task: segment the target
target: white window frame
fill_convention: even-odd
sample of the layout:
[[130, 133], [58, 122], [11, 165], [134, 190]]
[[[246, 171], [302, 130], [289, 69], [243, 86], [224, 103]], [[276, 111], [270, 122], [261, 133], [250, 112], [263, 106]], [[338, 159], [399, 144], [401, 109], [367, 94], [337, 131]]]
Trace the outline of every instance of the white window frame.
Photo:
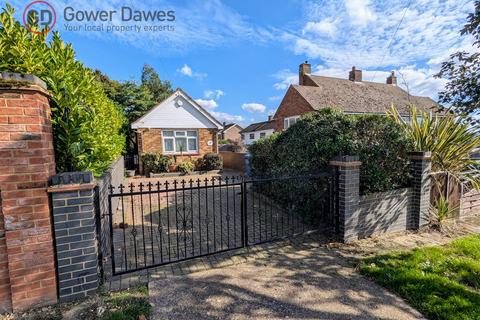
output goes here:
[[[254, 140], [255, 138], [255, 133], [249, 133], [249, 138], [250, 140]], [[253, 134], [253, 139], [252, 137]]]
[[265, 138], [266, 136], [266, 132], [260, 132], [259, 137], [260, 138]]
[[291, 116], [293, 117], [288, 117], [284, 118], [284, 130], [288, 129], [291, 126], [297, 122], [300, 117], [301, 116]]
[[[170, 130], [162, 130], [162, 146], [164, 154], [195, 154], [199, 153], [199, 140], [198, 138], [199, 134], [197, 129], [193, 129], [177, 130], [174, 129]], [[177, 148], [176, 138], [182, 138], [186, 139], [186, 151], [180, 152]], [[173, 151], [169, 151], [165, 150], [165, 140], [173, 140]], [[189, 149], [189, 145], [188, 141], [194, 139], [195, 139], [195, 149]], [[165, 136], [165, 132], [173, 132], [173, 136]], [[195, 132], [195, 136], [191, 136], [191, 132]]]

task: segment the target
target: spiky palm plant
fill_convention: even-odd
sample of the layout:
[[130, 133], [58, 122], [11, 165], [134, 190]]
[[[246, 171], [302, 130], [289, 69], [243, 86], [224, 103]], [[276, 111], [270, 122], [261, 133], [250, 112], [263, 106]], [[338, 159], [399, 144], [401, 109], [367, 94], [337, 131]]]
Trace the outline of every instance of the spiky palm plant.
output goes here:
[[479, 127], [470, 125], [465, 122], [463, 118], [454, 116], [453, 114], [440, 114], [432, 112], [418, 111], [416, 107], [412, 105], [410, 109], [409, 119], [403, 119], [400, 115], [396, 107], [392, 106], [391, 110], [387, 111], [387, 115], [403, 127], [406, 133], [412, 141], [416, 151], [432, 151], [432, 172], [436, 173], [438, 172], [447, 173], [454, 176], [460, 180], [467, 180], [475, 189], [480, 189], [479, 161], [471, 158], [471, 153], [480, 147], [480, 138]]

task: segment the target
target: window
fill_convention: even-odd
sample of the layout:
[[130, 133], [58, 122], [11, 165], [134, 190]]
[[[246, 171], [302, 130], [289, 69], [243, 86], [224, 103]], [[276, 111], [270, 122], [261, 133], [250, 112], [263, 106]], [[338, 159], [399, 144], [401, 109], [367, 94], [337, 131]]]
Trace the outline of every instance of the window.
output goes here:
[[254, 133], [250, 133], [249, 136], [250, 139], [254, 139], [255, 138], [255, 134]]
[[189, 153], [198, 152], [197, 130], [188, 130], [186, 131], [163, 131], [163, 147], [165, 153], [179, 153], [184, 152]]
[[266, 135], [266, 133], [265, 132], [261, 132], [260, 134], [260, 138], [264, 138]]
[[285, 131], [287, 129], [298, 121], [299, 117], [300, 116], [295, 116], [293, 117], [289, 117], [284, 119], [284, 127]]
[[241, 140], [244, 140], [245, 138], [244, 134], [241, 134]]

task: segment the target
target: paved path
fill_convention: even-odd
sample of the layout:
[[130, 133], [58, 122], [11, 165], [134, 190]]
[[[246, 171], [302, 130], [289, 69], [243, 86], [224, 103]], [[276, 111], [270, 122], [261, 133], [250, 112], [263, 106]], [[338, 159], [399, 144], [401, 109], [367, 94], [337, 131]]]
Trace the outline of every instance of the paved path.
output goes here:
[[402, 300], [356, 273], [348, 264], [345, 259], [329, 249], [312, 242], [280, 247], [267, 251], [255, 259], [242, 264], [179, 276], [172, 276], [150, 282], [149, 287], [153, 313], [152, 319], [331, 319], [418, 319], [423, 317]]

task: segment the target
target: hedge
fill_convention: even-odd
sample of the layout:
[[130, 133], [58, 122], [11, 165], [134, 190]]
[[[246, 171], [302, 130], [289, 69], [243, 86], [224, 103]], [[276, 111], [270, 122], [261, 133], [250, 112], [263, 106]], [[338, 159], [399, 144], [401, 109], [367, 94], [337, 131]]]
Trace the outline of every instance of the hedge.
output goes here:
[[86, 170], [93, 171], [95, 175], [101, 175], [110, 164], [121, 155], [125, 144], [125, 139], [121, 131], [122, 126], [125, 121], [123, 111], [118, 109], [106, 96], [100, 83], [96, 80], [93, 72], [76, 59], [72, 45], [64, 43], [57, 32], [50, 36], [30, 32], [14, 18], [14, 9], [7, 4], [0, 16], [0, 72], [10, 72], [26, 74], [34, 74], [46, 82], [51, 96], [50, 101], [52, 112], [52, 120], [57, 171], [60, 172], [73, 170], [80, 171]]
[[380, 192], [405, 186], [409, 179], [409, 162], [407, 153], [411, 148], [409, 141], [400, 128], [391, 120], [385, 116], [375, 115], [347, 115], [338, 110], [328, 108], [302, 116], [301, 120], [283, 132], [258, 141], [250, 147], [252, 173], [256, 176], [265, 177], [292, 176], [302, 174], [314, 173], [327, 170], [329, 161], [337, 155], [358, 155], [363, 163], [360, 170], [360, 189], [362, 193]]

